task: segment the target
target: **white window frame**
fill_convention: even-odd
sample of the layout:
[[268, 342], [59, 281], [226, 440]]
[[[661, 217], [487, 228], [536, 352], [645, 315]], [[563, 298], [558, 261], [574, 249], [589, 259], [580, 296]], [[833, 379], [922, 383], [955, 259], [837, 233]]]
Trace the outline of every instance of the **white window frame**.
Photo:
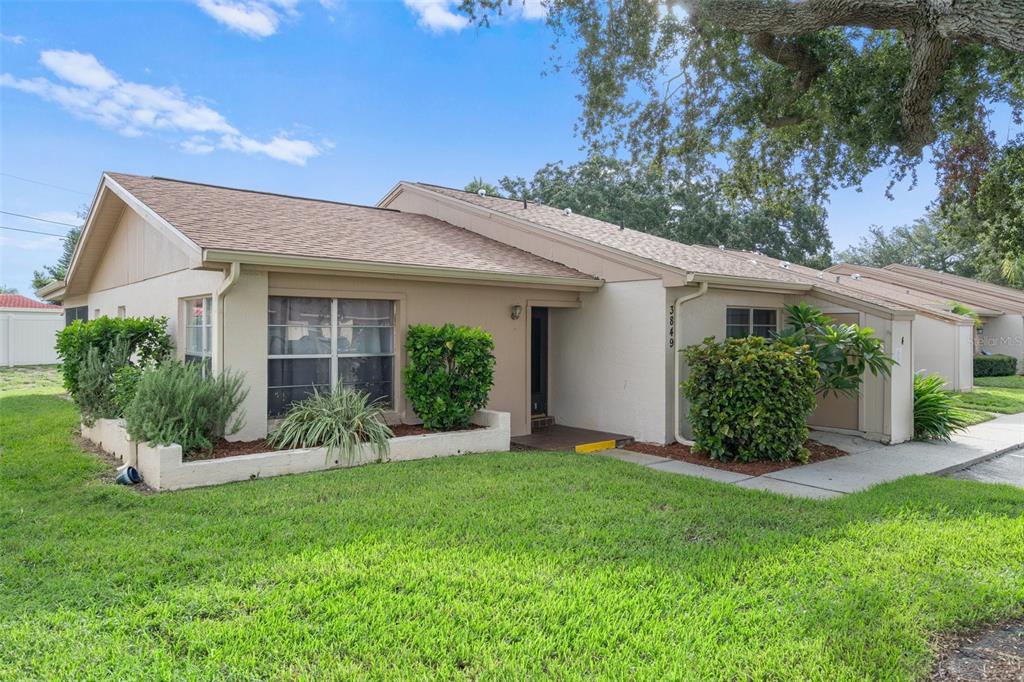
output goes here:
[[[392, 411], [397, 410], [398, 364], [398, 356], [396, 349], [398, 342], [398, 300], [388, 298], [347, 296], [335, 297], [315, 296], [296, 294], [270, 294], [268, 298], [317, 298], [330, 300], [330, 352], [319, 354], [273, 354], [267, 353], [268, 366], [270, 360], [311, 359], [330, 359], [330, 374], [329, 389], [333, 391], [339, 380], [339, 358], [356, 357], [392, 357], [391, 380], [392, 392], [387, 410]], [[391, 338], [392, 351], [387, 353], [345, 352], [338, 352], [338, 301], [363, 301], [387, 301], [391, 306]], [[268, 396], [271, 389], [278, 388], [298, 388], [306, 385], [270, 386], [268, 381]], [[280, 418], [281, 415], [271, 415], [268, 397], [267, 415], [271, 419]], [[292, 325], [272, 325], [268, 323], [267, 330], [273, 327], [287, 327]]]
[[[725, 338], [744, 338], [754, 336], [754, 326], [762, 327], [767, 325], [755, 325], [753, 321], [754, 311], [769, 311], [775, 313], [775, 320], [774, 331], [778, 332], [780, 316], [779, 309], [775, 308], [751, 306], [727, 306], [725, 318]], [[744, 337], [729, 337], [729, 328], [733, 326], [740, 326], [737, 324], [730, 324], [729, 319], [729, 312], [735, 310], [743, 310], [747, 312], [746, 333]]]
[[[182, 327], [183, 338], [182, 349], [183, 359], [189, 363], [189, 358], [198, 358], [197, 364], [200, 364], [204, 375], [212, 374], [212, 294], [188, 297], [182, 301], [184, 323]], [[196, 328], [201, 329], [201, 347], [198, 355], [194, 352], [190, 352], [188, 347], [189, 331]], [[203, 323], [198, 326], [191, 323], [192, 319], [191, 310], [196, 301], [201, 301], [203, 309]], [[207, 329], [211, 330], [209, 335]]]

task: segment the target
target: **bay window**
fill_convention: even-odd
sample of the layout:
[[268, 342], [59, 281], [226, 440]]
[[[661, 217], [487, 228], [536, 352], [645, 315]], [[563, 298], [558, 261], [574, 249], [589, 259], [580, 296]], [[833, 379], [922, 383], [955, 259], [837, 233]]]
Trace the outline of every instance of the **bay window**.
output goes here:
[[284, 414], [292, 403], [308, 397], [315, 390], [326, 392], [336, 385], [361, 391], [389, 406], [394, 405], [394, 303], [388, 300], [346, 299], [270, 296], [268, 302], [268, 414], [275, 417]]
[[726, 308], [726, 338], [741, 338], [749, 336], [760, 336], [766, 338], [771, 338], [777, 330], [777, 310], [773, 309], [739, 308]]
[[203, 373], [208, 375], [212, 370], [212, 296], [185, 300], [185, 362], [201, 364]]

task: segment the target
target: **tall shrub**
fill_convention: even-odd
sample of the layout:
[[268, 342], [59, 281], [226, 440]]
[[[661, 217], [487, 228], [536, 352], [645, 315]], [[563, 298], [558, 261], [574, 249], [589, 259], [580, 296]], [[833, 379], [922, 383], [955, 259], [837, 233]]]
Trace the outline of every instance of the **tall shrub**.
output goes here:
[[821, 395], [838, 394], [853, 395], [858, 391], [866, 371], [876, 375], [889, 376], [895, 360], [886, 355], [883, 342], [874, 336], [874, 329], [853, 324], [836, 323], [814, 307], [802, 303], [786, 306], [788, 318], [787, 327], [775, 338], [778, 342], [793, 347], [806, 346], [814, 360], [820, 377], [815, 391]]
[[180, 444], [184, 453], [212, 450], [217, 439], [237, 432], [244, 425], [244, 415], [237, 413], [247, 394], [241, 374], [229, 370], [216, 377], [204, 376], [198, 365], [168, 361], [142, 374], [138, 381], [134, 399], [125, 411], [125, 426], [132, 438], [138, 442], [151, 442], [165, 445], [175, 443]]
[[65, 386], [73, 398], [77, 397], [79, 374], [90, 348], [97, 348], [100, 357], [107, 357], [111, 350], [119, 341], [125, 344], [132, 364], [143, 367], [155, 364], [169, 357], [174, 344], [166, 329], [167, 317], [123, 318], [112, 318], [104, 316], [88, 321], [77, 320], [58, 332], [56, 350], [61, 362], [60, 368]]
[[495, 358], [493, 354], [494, 344], [492, 336], [481, 329], [449, 324], [438, 327], [427, 325], [413, 325], [409, 327], [406, 341], [408, 360], [404, 373], [405, 391], [416, 413], [422, 420], [425, 428], [433, 430], [449, 430], [467, 426], [472, 415], [486, 405], [489, 393], [492, 387]]
[[689, 379], [682, 384], [683, 391], [691, 405], [690, 418], [697, 450], [719, 460], [737, 459], [744, 462], [762, 459], [806, 461], [809, 454], [804, 445], [808, 435], [807, 418], [816, 405], [815, 390], [819, 377], [814, 358], [805, 348], [769, 342], [759, 336], [717, 342], [712, 338], [683, 350], [690, 372]]
[[79, 408], [83, 422], [91, 425], [97, 418], [113, 418], [121, 415], [123, 408], [115, 398], [113, 377], [120, 370], [126, 367], [128, 360], [128, 351], [126, 342], [120, 339], [104, 354], [99, 347], [93, 346], [89, 347], [84, 360], [79, 367], [77, 381], [78, 386], [75, 401]]

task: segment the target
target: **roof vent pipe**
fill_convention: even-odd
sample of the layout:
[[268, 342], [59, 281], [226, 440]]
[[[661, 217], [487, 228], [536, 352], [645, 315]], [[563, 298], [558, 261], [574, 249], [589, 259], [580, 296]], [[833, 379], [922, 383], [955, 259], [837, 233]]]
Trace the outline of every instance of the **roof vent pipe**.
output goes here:
[[790, 262], [786, 261], [781, 261], [779, 265], [784, 269], [790, 269], [791, 265]]
[[841, 277], [840, 275], [836, 275], [835, 278], [836, 283], [840, 283], [841, 279]]
[[486, 196], [486, 190], [485, 188], [481, 188], [477, 190], [477, 192], [478, 196], [482, 196], [480, 197]]
[[725, 251], [726, 249], [725, 245], [719, 245], [718, 248], [721, 251]]
[[854, 273], [852, 274], [851, 275], [851, 279], [858, 281], [862, 279], [862, 276], [858, 273]]
[[573, 213], [571, 208], [568, 207], [563, 210], [564, 215], [568, 216], [573, 214], [571, 213]]

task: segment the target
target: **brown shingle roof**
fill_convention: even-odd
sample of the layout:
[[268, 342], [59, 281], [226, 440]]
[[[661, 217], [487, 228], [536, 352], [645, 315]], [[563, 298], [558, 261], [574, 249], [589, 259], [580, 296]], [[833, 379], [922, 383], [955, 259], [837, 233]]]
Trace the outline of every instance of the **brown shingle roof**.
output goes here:
[[545, 227], [578, 238], [583, 239], [664, 265], [694, 273], [766, 279], [794, 283], [805, 283], [804, 279], [784, 270], [734, 258], [715, 249], [685, 244], [574, 213], [566, 214], [564, 209], [531, 202], [524, 209], [522, 201], [487, 195], [481, 196], [475, 193], [426, 183], [407, 183], [421, 188]]
[[202, 248], [454, 269], [500, 274], [557, 278], [594, 279], [573, 269], [428, 216], [385, 209], [216, 186], [169, 179], [110, 173], [109, 177]]
[[937, 282], [956, 287], [965, 287], [973, 291], [1024, 304], [1024, 290], [1018, 289], [977, 280], [950, 273], [923, 268], [918, 268], [897, 264], [891, 264], [883, 269], [907, 275], [924, 277]]

